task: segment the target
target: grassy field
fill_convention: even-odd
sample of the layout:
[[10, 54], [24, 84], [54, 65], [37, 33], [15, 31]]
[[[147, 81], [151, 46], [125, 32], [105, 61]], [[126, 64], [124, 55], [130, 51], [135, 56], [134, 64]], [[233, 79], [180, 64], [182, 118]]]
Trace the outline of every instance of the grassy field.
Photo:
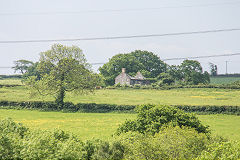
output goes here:
[[[161, 90], [136, 90], [132, 89], [126, 90], [98, 90], [93, 94], [85, 95], [81, 95], [67, 94], [65, 100], [65, 101], [69, 101], [75, 103], [91, 103], [120, 104], [133, 105], [150, 103], [157, 104], [183, 105], [240, 105], [240, 90], [219, 89], [189, 88], [183, 89]], [[50, 96], [30, 98], [29, 91], [23, 86], [16, 87], [6, 87], [0, 88], [0, 101], [6, 100], [11, 101], [53, 101], [54, 99]]]
[[87, 139], [91, 139], [93, 137], [97, 138], [106, 139], [104, 140], [111, 138], [111, 135], [115, 132], [119, 125], [119, 124], [123, 123], [126, 119], [132, 119], [137, 116], [134, 114], [116, 114], [110, 113], [112, 114], [96, 113], [72, 113], [50, 112], [44, 112], [24, 110], [10, 110], [0, 109], [0, 119], [3, 119], [9, 117], [18, 122], [22, 123], [26, 126], [32, 129], [51, 130], [57, 128], [73, 133], [83, 140]]
[[[59, 128], [63, 130], [68, 131], [73, 133], [83, 140], [90, 139], [93, 137], [108, 140], [106, 139], [111, 139], [111, 135], [115, 132], [119, 125], [127, 119], [134, 119], [136, 116], [136, 114], [129, 114], [97, 113], [71, 113], [49, 112], [44, 112], [24, 110], [10, 110], [0, 109], [0, 119], [10, 117], [14, 120], [22, 123], [31, 129], [53, 130], [55, 128]], [[205, 124], [210, 126], [213, 134], [223, 136], [233, 140], [240, 140], [240, 116], [226, 115], [198, 115], [199, 119]]]
[[23, 84], [20, 79], [4, 79], [0, 80], [0, 85], [23, 85]]
[[215, 84], [226, 84], [234, 82], [240, 80], [240, 77], [210, 77], [210, 83]]

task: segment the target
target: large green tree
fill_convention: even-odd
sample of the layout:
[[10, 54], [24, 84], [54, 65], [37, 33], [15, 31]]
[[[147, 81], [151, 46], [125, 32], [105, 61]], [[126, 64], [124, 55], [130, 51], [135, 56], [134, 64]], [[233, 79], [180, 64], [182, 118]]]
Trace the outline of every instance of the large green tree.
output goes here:
[[130, 53], [124, 54], [118, 54], [114, 56], [110, 59], [108, 63], [105, 64], [101, 67], [99, 69], [100, 72], [103, 76], [107, 85], [113, 85], [115, 77], [121, 73], [122, 69], [122, 68], [126, 68], [126, 70], [128, 74], [134, 76], [139, 70], [145, 77], [150, 78], [154, 78], [158, 76], [161, 73], [166, 71], [166, 67], [167, 65], [162, 61], [161, 61], [159, 57], [151, 52], [145, 51], [137, 50], [135, 51]]
[[162, 61], [157, 55], [151, 52], [147, 51], [135, 50], [135, 51], [130, 53], [130, 55], [134, 56], [144, 67], [143, 69], [143, 73], [144, 75], [144, 71], [147, 72], [149, 73], [143, 76], [145, 76], [151, 78], [155, 78], [161, 73], [166, 72], [167, 64]]
[[14, 67], [12, 67], [16, 73], [18, 71], [22, 74], [24, 74], [28, 69], [28, 68], [34, 64], [32, 61], [21, 59], [23, 60], [20, 60], [14, 61]]
[[182, 73], [183, 77], [183, 79], [186, 83], [191, 84], [196, 84], [203, 83], [205, 84], [210, 82], [209, 74], [206, 72], [203, 73], [203, 70], [200, 63], [198, 61], [194, 60], [184, 60], [180, 66], [180, 69]]
[[98, 82], [96, 74], [93, 74], [91, 70], [90, 71], [90, 66], [87, 62], [85, 57], [80, 48], [76, 46], [69, 47], [58, 44], [54, 44], [50, 50], [41, 53], [39, 63], [37, 66], [38, 70], [41, 74], [41, 78], [38, 80], [36, 76], [32, 76], [27, 79], [26, 84], [31, 88], [33, 93], [37, 93], [43, 95], [53, 95], [55, 98], [57, 103], [62, 107], [64, 99], [66, 92], [71, 92], [73, 91], [79, 93], [85, 93], [92, 92], [95, 88]]
[[216, 76], [217, 74], [217, 69], [218, 71], [217, 65], [213, 64], [214, 63], [209, 63], [211, 76]]
[[202, 83], [206, 84], [210, 82], [210, 80], [208, 72], [203, 72], [202, 66], [201, 65], [198, 61], [194, 60], [185, 60], [180, 64], [182, 65], [174, 66], [170, 66], [168, 71], [170, 74], [176, 81], [180, 81], [186, 84], [197, 84]]

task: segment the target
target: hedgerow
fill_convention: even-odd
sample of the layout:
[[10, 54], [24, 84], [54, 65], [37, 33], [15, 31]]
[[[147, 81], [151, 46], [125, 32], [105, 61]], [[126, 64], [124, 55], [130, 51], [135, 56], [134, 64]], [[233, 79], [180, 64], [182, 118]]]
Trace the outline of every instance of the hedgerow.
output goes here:
[[[105, 113], [112, 112], [131, 113], [135, 113], [134, 109], [137, 107], [134, 105], [122, 105], [106, 104], [86, 103], [82, 103], [74, 104], [70, 102], [65, 102], [63, 106], [59, 107], [56, 103], [52, 102], [37, 102], [39, 101], [25, 102], [2, 101], [1, 101], [0, 102], [0, 108], [5, 109], [34, 109], [44, 111], [52, 111], [73, 112], [94, 113]], [[172, 105], [175, 107], [185, 111], [186, 112], [193, 112], [201, 114], [227, 114], [240, 115], [240, 106], [230, 106], [222, 105], [224, 106], [210, 105], [203, 105], [199, 106], [195, 105]]]

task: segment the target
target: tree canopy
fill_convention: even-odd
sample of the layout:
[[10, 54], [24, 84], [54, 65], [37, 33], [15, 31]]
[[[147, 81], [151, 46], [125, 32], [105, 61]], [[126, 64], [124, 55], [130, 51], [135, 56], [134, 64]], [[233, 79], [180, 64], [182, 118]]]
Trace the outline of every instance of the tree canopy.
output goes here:
[[198, 61], [194, 60], [185, 60], [181, 63], [182, 64], [178, 66], [172, 65], [174, 66], [170, 66], [168, 71], [172, 77], [174, 77], [175, 80], [180, 82], [182, 83], [189, 84], [193, 84], [195, 85], [201, 83], [206, 84], [210, 82], [210, 80], [208, 72], [203, 72], [201, 64]]
[[95, 73], [94, 75], [90, 69], [90, 65], [87, 62], [85, 57], [80, 48], [76, 46], [69, 47], [58, 44], [54, 44], [51, 49], [45, 52], [40, 53], [40, 58], [39, 63], [37, 66], [38, 70], [41, 74], [41, 78], [39, 80], [36, 76], [32, 76], [27, 79], [26, 84], [31, 88], [33, 93], [37, 93], [43, 95], [52, 95], [55, 97], [56, 101], [59, 105], [63, 105], [63, 100], [65, 96], [65, 92], [70, 92], [74, 91], [78, 93], [85, 93], [92, 92], [97, 84], [98, 81]]
[[211, 76], [216, 76], [217, 74], [217, 69], [218, 71], [217, 65], [213, 64], [214, 63], [209, 63]]
[[14, 61], [14, 67], [12, 67], [16, 73], [18, 71], [22, 74], [24, 74], [28, 69], [28, 68], [34, 64], [32, 61], [21, 59], [23, 60], [20, 60]]
[[122, 68], [126, 68], [128, 74], [134, 76], [139, 70], [145, 77], [149, 78], [153, 78], [157, 77], [160, 73], [167, 71], [166, 70], [167, 65], [162, 61], [161, 61], [159, 57], [151, 52], [145, 51], [137, 50], [135, 51], [130, 53], [122, 54], [118, 54], [114, 56], [110, 59], [108, 63], [105, 64], [101, 67], [99, 69], [100, 72], [103, 76], [107, 85], [113, 85], [115, 77], [121, 73], [122, 69]]

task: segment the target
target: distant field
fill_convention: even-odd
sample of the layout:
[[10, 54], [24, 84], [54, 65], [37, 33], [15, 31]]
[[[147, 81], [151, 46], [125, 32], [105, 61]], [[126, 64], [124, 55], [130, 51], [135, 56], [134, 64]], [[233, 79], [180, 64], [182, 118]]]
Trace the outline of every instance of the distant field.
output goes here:
[[[52, 130], [55, 128], [59, 128], [66, 131], [73, 133], [83, 140], [90, 139], [93, 137], [103, 139], [110, 139], [112, 134], [115, 132], [119, 125], [127, 119], [134, 119], [136, 116], [136, 114], [124, 114], [102, 113], [71, 113], [49, 112], [45, 112], [22, 110], [10, 110], [0, 109], [0, 119], [11, 117], [15, 121], [22, 123], [31, 129]], [[210, 126], [212, 133], [226, 137], [233, 140], [240, 140], [240, 116], [226, 115], [198, 115], [199, 119], [205, 124]]]
[[240, 80], [240, 77], [210, 77], [210, 83], [215, 84], [226, 84], [234, 82]]
[[20, 79], [3, 79], [1, 80], [0, 78], [0, 85], [23, 85], [23, 84]]
[[[181, 105], [240, 105], [240, 90], [220, 89], [188, 88], [183, 89], [161, 90], [136, 90], [132, 89], [128, 90], [98, 90], [93, 94], [85, 95], [81, 95], [67, 94], [65, 100], [65, 101], [69, 101], [75, 103], [87, 103], [110, 104], [117, 104], [134, 105], [150, 103], [155, 104]], [[28, 90], [23, 86], [16, 87], [6, 87], [0, 88], [0, 102], [5, 100], [10, 101], [52, 101], [54, 100], [51, 96], [45, 97], [39, 97], [31, 98]]]
[[[240, 77], [210, 77], [210, 83], [215, 84], [225, 84], [234, 82], [240, 80]], [[22, 85], [22, 83], [20, 79], [5, 79], [1, 80], [0, 78], [0, 84], [16, 85]]]

